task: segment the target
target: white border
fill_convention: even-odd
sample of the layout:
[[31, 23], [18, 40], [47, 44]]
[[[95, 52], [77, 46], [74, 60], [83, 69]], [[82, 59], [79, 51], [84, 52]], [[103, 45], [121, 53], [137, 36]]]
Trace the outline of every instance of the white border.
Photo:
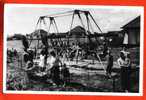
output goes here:
[[143, 53], [144, 45], [144, 7], [142, 6], [100, 6], [96, 5], [98, 6], [92, 5], [54, 5], [50, 4], [52, 5], [46, 4], [48, 5], [42, 4], [5, 4], [4, 9], [5, 10], [9, 5], [13, 6], [22, 7], [39, 7], [56, 8], [73, 8], [77, 9], [86, 8], [84, 9], [89, 8], [103, 8], [107, 9], [112, 8], [125, 9], [129, 8], [127, 9], [140, 8], [141, 10], [141, 24], [140, 31], [141, 29], [140, 34], [141, 32], [140, 37], [140, 72], [139, 93], [123, 93], [117, 92], [119, 93], [103, 92], [69, 92], [53, 91], [12, 91], [6, 90], [6, 70], [7, 52], [6, 53], [7, 49], [7, 34], [5, 33], [6, 29], [5, 21], [7, 20], [5, 18], [6, 16], [4, 12], [4, 32], [5, 34], [3, 35], [4, 37], [3, 41], [4, 40], [3, 44], [4, 42], [3, 49], [4, 47], [3, 54], [3, 67], [4, 65], [3, 70], [3, 93], [18, 94], [43, 94], [60, 95], [89, 95], [89, 96], [93, 95], [110, 96], [143, 96], [143, 63], [144, 65], [143, 60], [144, 60], [143, 57], [144, 51]]

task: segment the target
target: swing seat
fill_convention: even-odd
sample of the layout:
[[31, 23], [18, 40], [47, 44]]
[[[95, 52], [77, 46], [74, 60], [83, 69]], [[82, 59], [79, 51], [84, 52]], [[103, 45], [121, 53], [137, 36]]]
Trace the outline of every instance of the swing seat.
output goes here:
[[43, 81], [43, 82], [47, 80], [50, 76], [50, 71], [46, 71], [42, 72], [39, 71], [39, 66], [34, 66], [34, 68], [30, 70], [27, 70], [26, 72], [29, 80], [39, 81]]
[[47, 74], [41, 74], [39, 73], [35, 74], [31, 73], [27, 73], [29, 81], [30, 80], [44, 82], [46, 82], [49, 77], [49, 75]]

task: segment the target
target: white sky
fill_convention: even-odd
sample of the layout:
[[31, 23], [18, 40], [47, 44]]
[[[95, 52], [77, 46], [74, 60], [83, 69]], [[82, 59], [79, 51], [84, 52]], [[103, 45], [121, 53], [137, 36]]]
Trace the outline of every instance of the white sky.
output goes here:
[[[10, 35], [17, 33], [26, 34], [33, 32], [35, 29], [36, 24], [39, 17], [40, 16], [55, 14], [68, 11], [75, 9], [83, 10], [87, 10], [90, 11], [90, 12], [103, 32], [119, 30], [122, 26], [141, 14], [143, 10], [143, 8], [141, 7], [129, 7], [109, 6], [83, 6], [67, 5], [69, 6], [61, 5], [31, 5], [11, 4], [7, 4], [5, 5], [4, 18], [4, 33]], [[56, 20], [59, 30], [59, 32], [67, 32], [69, 29], [71, 21], [71, 16], [67, 16], [69, 17], [65, 17], [57, 18]], [[80, 25], [78, 18], [76, 16], [73, 27]], [[93, 24], [94, 30], [94, 31], [98, 31], [98, 29]], [[47, 22], [48, 24], [48, 20], [46, 20]], [[53, 29], [50, 30], [53, 31]]]

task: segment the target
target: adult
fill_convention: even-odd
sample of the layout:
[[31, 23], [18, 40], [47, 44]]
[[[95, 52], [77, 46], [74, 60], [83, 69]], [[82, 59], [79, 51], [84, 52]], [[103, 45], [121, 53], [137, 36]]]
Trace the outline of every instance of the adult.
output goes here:
[[130, 85], [129, 82], [130, 84], [129, 79], [130, 74], [129, 71], [130, 66], [129, 68], [130, 64], [130, 59], [129, 58], [125, 56], [124, 52], [120, 52], [120, 56], [118, 60], [117, 59], [118, 63], [118, 64], [121, 68], [121, 74], [120, 72], [121, 76], [121, 86], [123, 91], [128, 92], [130, 89]]
[[125, 47], [124, 46], [120, 52], [123, 52], [125, 57], [129, 57], [127, 56], [130, 55], [130, 51], [129, 53]]

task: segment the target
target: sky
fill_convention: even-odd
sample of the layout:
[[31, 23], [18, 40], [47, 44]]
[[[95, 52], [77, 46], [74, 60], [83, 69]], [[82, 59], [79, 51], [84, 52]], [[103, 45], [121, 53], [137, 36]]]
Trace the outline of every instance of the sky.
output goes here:
[[[27, 34], [31, 33], [37, 29], [40, 27], [37, 27], [36, 29], [36, 24], [40, 16], [56, 14], [63, 12], [70, 11], [76, 9], [82, 10], [86, 10], [90, 12], [94, 18], [96, 22], [101, 29], [103, 33], [105, 33], [109, 31], [117, 31], [121, 29], [121, 27], [127, 23], [143, 13], [143, 8], [141, 7], [136, 7], [112, 6], [90, 6], [64, 5], [38, 5], [22, 4], [24, 5], [18, 4], [7, 4], [5, 5], [4, 14], [4, 34], [11, 35], [18, 33], [23, 34]], [[59, 32], [65, 32], [69, 31], [71, 22], [72, 15], [68, 16], [62, 17], [59, 17], [55, 19], [58, 27]], [[73, 25], [72, 29], [73, 28], [76, 26], [81, 25], [80, 21], [76, 15]], [[91, 19], [90, 18], [93, 29], [95, 32], [99, 32], [98, 28], [95, 25]], [[42, 28], [48, 31], [49, 21], [47, 18], [46, 21], [47, 25], [45, 26], [42, 25]], [[86, 27], [86, 21], [84, 16], [82, 14], [83, 21]], [[55, 30], [52, 26], [50, 32], [55, 32]]]

